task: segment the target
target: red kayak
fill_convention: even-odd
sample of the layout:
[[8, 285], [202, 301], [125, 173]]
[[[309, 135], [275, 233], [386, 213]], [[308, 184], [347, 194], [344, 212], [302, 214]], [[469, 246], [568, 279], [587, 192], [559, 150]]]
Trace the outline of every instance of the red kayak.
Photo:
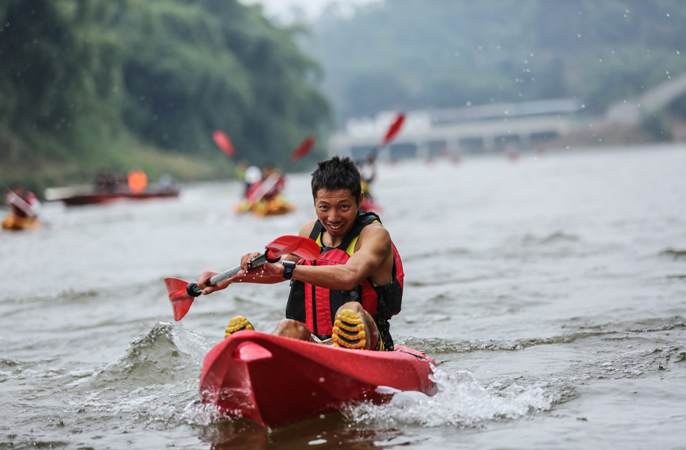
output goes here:
[[82, 194], [77, 194], [59, 199], [67, 206], [78, 206], [96, 204], [105, 204], [124, 199], [129, 200], [143, 200], [169, 198], [175, 198], [179, 196], [179, 189], [156, 191], [149, 191], [136, 193], [128, 192], [98, 193]]
[[241, 331], [220, 342], [205, 357], [200, 383], [200, 394], [203, 402], [214, 404], [230, 415], [253, 420], [271, 429], [326, 412], [336, 410], [348, 402], [383, 398], [377, 387], [384, 386], [403, 391], [418, 391], [428, 395], [434, 395], [438, 391], [430, 376], [434, 361], [423, 353], [404, 346], [396, 346], [395, 351], [389, 352], [344, 349], [251, 331]]
[[48, 201], [61, 201], [67, 206], [78, 206], [100, 204], [106, 204], [121, 200], [144, 200], [170, 198], [175, 198], [179, 196], [179, 189], [175, 187], [157, 187], [154, 186], [142, 192], [131, 192], [127, 190], [118, 190], [110, 192], [97, 192], [89, 187], [59, 188], [52, 188], [46, 189], [45, 196]]

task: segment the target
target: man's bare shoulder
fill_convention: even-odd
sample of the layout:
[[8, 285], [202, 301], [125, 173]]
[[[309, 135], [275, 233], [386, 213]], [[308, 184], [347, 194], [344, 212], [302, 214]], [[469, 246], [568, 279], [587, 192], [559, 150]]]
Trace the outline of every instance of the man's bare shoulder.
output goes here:
[[369, 246], [379, 248], [383, 248], [389, 251], [391, 250], [391, 239], [388, 230], [379, 223], [375, 222], [364, 227], [360, 233], [358, 241], [358, 245], [360, 248]]
[[299, 236], [304, 237], [309, 237], [313, 229], [315, 224], [318, 221], [314, 220], [313, 220], [306, 222], [301, 228], [299, 232]]

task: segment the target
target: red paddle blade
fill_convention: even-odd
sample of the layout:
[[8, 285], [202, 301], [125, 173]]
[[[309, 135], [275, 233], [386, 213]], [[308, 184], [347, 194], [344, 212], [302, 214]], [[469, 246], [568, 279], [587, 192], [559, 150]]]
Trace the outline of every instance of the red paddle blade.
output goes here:
[[308, 238], [297, 236], [288, 235], [279, 237], [265, 247], [270, 250], [269, 251], [270, 258], [277, 258], [285, 255], [292, 254], [308, 260], [314, 260], [320, 255], [320, 247], [316, 242]]
[[389, 142], [398, 134], [401, 129], [405, 119], [405, 113], [399, 112], [396, 118], [387, 131], [387, 132], [382, 141], [382, 145], [386, 145]]
[[172, 305], [175, 321], [181, 320], [188, 312], [193, 302], [194, 298], [187, 294], [186, 289], [189, 283], [181, 279], [175, 278], [165, 278], [164, 280], [169, 296]]
[[295, 162], [297, 161], [309, 153], [315, 142], [314, 136], [308, 136], [300, 145], [291, 155], [290, 158], [291, 162]]
[[218, 130], [213, 133], [213, 139], [217, 146], [229, 156], [229, 157], [234, 158], [236, 157], [236, 151], [232, 143], [226, 134], [220, 130]]

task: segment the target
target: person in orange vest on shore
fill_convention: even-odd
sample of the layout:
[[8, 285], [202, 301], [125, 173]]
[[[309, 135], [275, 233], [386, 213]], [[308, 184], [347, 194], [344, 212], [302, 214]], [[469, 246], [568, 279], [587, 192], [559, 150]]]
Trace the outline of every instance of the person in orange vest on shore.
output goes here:
[[129, 189], [131, 193], [141, 193], [145, 191], [147, 186], [147, 177], [143, 171], [131, 171], [128, 175], [128, 181]]

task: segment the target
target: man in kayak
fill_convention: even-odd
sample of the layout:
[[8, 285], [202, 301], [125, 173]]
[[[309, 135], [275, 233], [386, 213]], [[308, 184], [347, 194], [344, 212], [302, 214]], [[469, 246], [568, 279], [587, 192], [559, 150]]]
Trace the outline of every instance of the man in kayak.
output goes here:
[[[248, 270], [248, 261], [262, 253], [258, 252], [244, 255], [241, 259], [241, 270], [235, 277], [212, 286], [207, 286], [207, 281], [219, 272], [205, 271], [196, 282], [205, 295], [225, 288], [237, 281], [269, 284], [291, 279], [291, 290], [286, 309], [286, 319], [279, 322], [273, 334], [314, 342], [332, 342], [334, 346], [359, 349], [393, 350], [393, 343], [389, 330], [389, 318], [400, 311], [404, 276], [401, 259], [389, 235], [376, 214], [358, 212], [364, 196], [361, 190], [359, 173], [353, 161], [348, 158], [335, 157], [320, 163], [312, 175], [311, 185], [317, 219], [304, 223], [298, 235], [315, 240], [321, 248], [321, 254], [316, 261], [299, 260], [296, 256], [289, 255], [276, 263], [268, 263], [256, 269]], [[241, 315], [230, 320], [225, 336], [241, 330], [253, 330], [252, 325]]]

